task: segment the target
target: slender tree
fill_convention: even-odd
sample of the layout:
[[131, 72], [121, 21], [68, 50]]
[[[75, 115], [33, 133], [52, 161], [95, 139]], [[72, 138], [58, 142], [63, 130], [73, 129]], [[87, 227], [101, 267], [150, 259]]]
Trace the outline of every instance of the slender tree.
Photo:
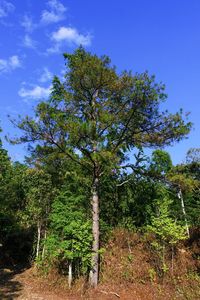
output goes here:
[[48, 222], [48, 218], [50, 211], [53, 194], [52, 184], [50, 176], [42, 170], [36, 169], [28, 169], [24, 172], [23, 181], [23, 186], [25, 194], [26, 199], [25, 212], [27, 216], [28, 220], [27, 220], [30, 225], [34, 225], [37, 229], [37, 237], [36, 254], [36, 258], [38, 258], [40, 252], [41, 246], [41, 239], [45, 239]]
[[58, 77], [54, 77], [52, 90], [49, 100], [38, 105], [35, 111], [36, 118], [26, 117], [12, 122], [25, 133], [14, 142], [39, 142], [46, 146], [57, 148], [73, 161], [80, 165], [87, 172], [91, 179], [91, 196], [93, 227], [92, 266], [90, 279], [91, 285], [95, 287], [98, 283], [99, 265], [99, 187], [102, 176], [110, 172], [125, 161], [127, 153], [135, 147], [154, 147], [164, 145], [169, 145], [175, 141], [179, 141], [189, 133], [192, 124], [184, 121], [181, 111], [175, 114], [171, 114], [166, 111], [161, 112], [158, 105], [167, 98], [164, 92], [164, 84], [156, 84], [154, 76], [150, 76], [147, 72], [140, 74], [132, 75], [130, 71], [118, 74], [115, 68], [111, 66], [110, 59], [106, 56], [99, 57], [87, 52], [81, 47], [71, 54], [64, 54], [66, 61], [66, 73], [64, 82], [60, 81]]

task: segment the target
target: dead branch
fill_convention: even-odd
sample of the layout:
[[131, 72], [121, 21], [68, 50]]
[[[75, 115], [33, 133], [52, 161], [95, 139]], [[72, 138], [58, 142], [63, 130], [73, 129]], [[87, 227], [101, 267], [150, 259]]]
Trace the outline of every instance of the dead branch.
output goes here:
[[100, 291], [100, 292], [106, 294], [110, 294], [114, 295], [119, 298], [120, 298], [120, 295], [115, 292], [109, 292], [101, 290]]

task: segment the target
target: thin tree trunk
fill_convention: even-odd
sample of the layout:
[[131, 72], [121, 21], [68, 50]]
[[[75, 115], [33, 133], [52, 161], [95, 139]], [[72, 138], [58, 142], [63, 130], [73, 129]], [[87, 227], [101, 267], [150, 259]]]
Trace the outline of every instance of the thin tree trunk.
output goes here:
[[165, 247], [163, 244], [162, 251], [162, 260], [163, 268], [163, 272], [165, 272]]
[[70, 289], [72, 285], [72, 278], [73, 280], [72, 275], [72, 262], [70, 259], [68, 267], [68, 285]]
[[188, 237], [189, 238], [190, 238], [189, 225], [188, 227], [187, 217], [185, 209], [184, 201], [183, 196], [181, 189], [180, 189], [178, 193], [178, 196], [181, 201], [181, 205], [183, 214], [184, 216], [186, 228], [187, 233]]
[[98, 191], [99, 179], [97, 176], [94, 180], [92, 191], [92, 211], [93, 223], [92, 228], [93, 238], [92, 253], [92, 257], [91, 264], [92, 268], [90, 272], [90, 283], [92, 287], [96, 287], [98, 283], [99, 269], [99, 198]]
[[174, 273], [174, 245], [172, 245], [172, 249], [170, 250], [172, 250], [171, 261], [171, 266], [172, 276]]
[[[90, 278], [90, 283], [92, 287], [96, 287], [98, 283], [99, 271], [99, 197], [98, 193], [99, 183], [99, 178], [98, 165], [94, 160], [94, 167], [92, 193], [92, 232], [93, 236], [92, 253], [91, 265]], [[96, 90], [92, 97], [91, 108], [91, 120], [95, 126], [95, 133], [92, 139], [93, 151], [95, 154], [97, 151], [97, 143], [96, 139], [97, 129], [97, 117], [96, 102], [98, 95], [98, 90]]]
[[37, 241], [36, 254], [36, 258], [38, 258], [39, 254], [40, 247], [41, 233], [41, 225], [39, 220], [37, 223], [37, 232], [38, 230], [37, 237]]
[[45, 253], [45, 244], [46, 238], [47, 232], [46, 234], [46, 230], [45, 228], [44, 237], [44, 243], [42, 251], [42, 259], [44, 259]]

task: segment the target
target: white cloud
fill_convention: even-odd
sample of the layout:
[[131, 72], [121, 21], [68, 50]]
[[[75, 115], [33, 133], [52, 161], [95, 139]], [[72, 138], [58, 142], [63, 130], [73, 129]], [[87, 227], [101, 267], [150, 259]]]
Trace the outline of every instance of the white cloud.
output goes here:
[[78, 46], [82, 45], [83, 46], [87, 46], [91, 45], [91, 38], [92, 38], [90, 34], [82, 35], [84, 34], [79, 33], [77, 29], [72, 27], [60, 27], [57, 31], [52, 33], [51, 38], [51, 40], [55, 43], [54, 46], [48, 49], [47, 50], [48, 53], [54, 53], [59, 52], [61, 47], [66, 44]]
[[32, 18], [27, 15], [24, 15], [23, 19], [21, 23], [22, 27], [24, 27], [25, 31], [28, 32], [32, 32], [37, 26], [34, 22], [33, 24]]
[[56, 23], [64, 19], [65, 19], [65, 13], [67, 9], [62, 3], [57, 0], [51, 0], [47, 2], [47, 4], [49, 8], [49, 10], [44, 10], [41, 15], [41, 23], [45, 24]]
[[67, 10], [67, 9], [62, 3], [57, 0], [49, 0], [47, 3], [48, 9], [42, 11], [40, 19], [36, 24], [36, 22], [34, 23], [31, 16], [30, 16], [26, 14], [23, 18], [21, 24], [24, 28], [26, 32], [32, 32], [36, 29], [40, 28], [40, 26], [45, 25], [51, 24], [52, 23], [56, 23], [64, 19], [65, 19], [65, 13]]
[[49, 71], [47, 67], [44, 67], [43, 71], [39, 79], [40, 82], [45, 83], [43, 82], [47, 82], [51, 80], [52, 80], [53, 74]]
[[21, 63], [18, 56], [16, 55], [12, 56], [9, 58], [9, 64], [12, 69], [15, 69], [20, 67], [21, 65]]
[[31, 35], [26, 34], [24, 37], [23, 41], [23, 45], [28, 48], [35, 49], [36, 49], [36, 46], [37, 42], [33, 40], [30, 36]]
[[8, 69], [8, 61], [3, 59], [0, 59], [0, 72], [2, 72]]
[[76, 28], [68, 27], [60, 27], [58, 31], [53, 33], [51, 38], [57, 42], [62, 42], [64, 41], [78, 45], [89, 46], [91, 43], [91, 37], [89, 34], [85, 35], [79, 33]]
[[1, 0], [0, 3], [0, 18], [7, 17], [9, 13], [13, 12], [15, 8], [15, 6], [11, 3], [7, 1], [3, 0]]
[[50, 94], [51, 88], [51, 86], [50, 86], [46, 88], [42, 87], [38, 85], [36, 86], [32, 87], [34, 88], [27, 89], [23, 87], [18, 91], [18, 95], [23, 98], [28, 99], [35, 99], [35, 100], [44, 98], [48, 98]]
[[7, 59], [0, 59], [0, 73], [7, 72], [9, 72], [17, 68], [21, 67], [21, 62], [18, 56], [16, 55], [14, 55], [12, 56]]

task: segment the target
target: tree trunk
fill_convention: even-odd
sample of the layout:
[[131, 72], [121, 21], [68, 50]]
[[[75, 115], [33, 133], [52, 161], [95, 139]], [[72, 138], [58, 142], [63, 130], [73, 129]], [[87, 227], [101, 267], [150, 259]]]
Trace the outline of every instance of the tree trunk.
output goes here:
[[44, 240], [43, 243], [44, 241], [42, 252], [42, 259], [44, 259], [45, 255], [45, 245], [47, 233], [46, 234], [46, 230], [45, 228], [44, 236]]
[[96, 287], [98, 283], [99, 271], [99, 198], [98, 191], [99, 179], [97, 176], [94, 180], [92, 190], [92, 217], [93, 221], [92, 230], [93, 236], [92, 255], [91, 266], [92, 268], [90, 272], [90, 283], [92, 287]]
[[172, 252], [171, 259], [171, 271], [173, 276], [174, 274], [174, 246], [172, 243], [172, 249], [171, 247]]
[[187, 217], [185, 209], [184, 201], [183, 196], [181, 189], [181, 187], [178, 193], [178, 196], [181, 201], [181, 205], [183, 214], [184, 216], [186, 229], [188, 237], [189, 238], [190, 238], [189, 225], [188, 227]]
[[39, 254], [40, 247], [41, 233], [41, 225], [39, 220], [37, 223], [37, 232], [38, 230], [37, 237], [37, 241], [36, 254], [36, 258], [38, 258]]
[[72, 285], [72, 262], [70, 259], [68, 267], [68, 285], [70, 289]]

